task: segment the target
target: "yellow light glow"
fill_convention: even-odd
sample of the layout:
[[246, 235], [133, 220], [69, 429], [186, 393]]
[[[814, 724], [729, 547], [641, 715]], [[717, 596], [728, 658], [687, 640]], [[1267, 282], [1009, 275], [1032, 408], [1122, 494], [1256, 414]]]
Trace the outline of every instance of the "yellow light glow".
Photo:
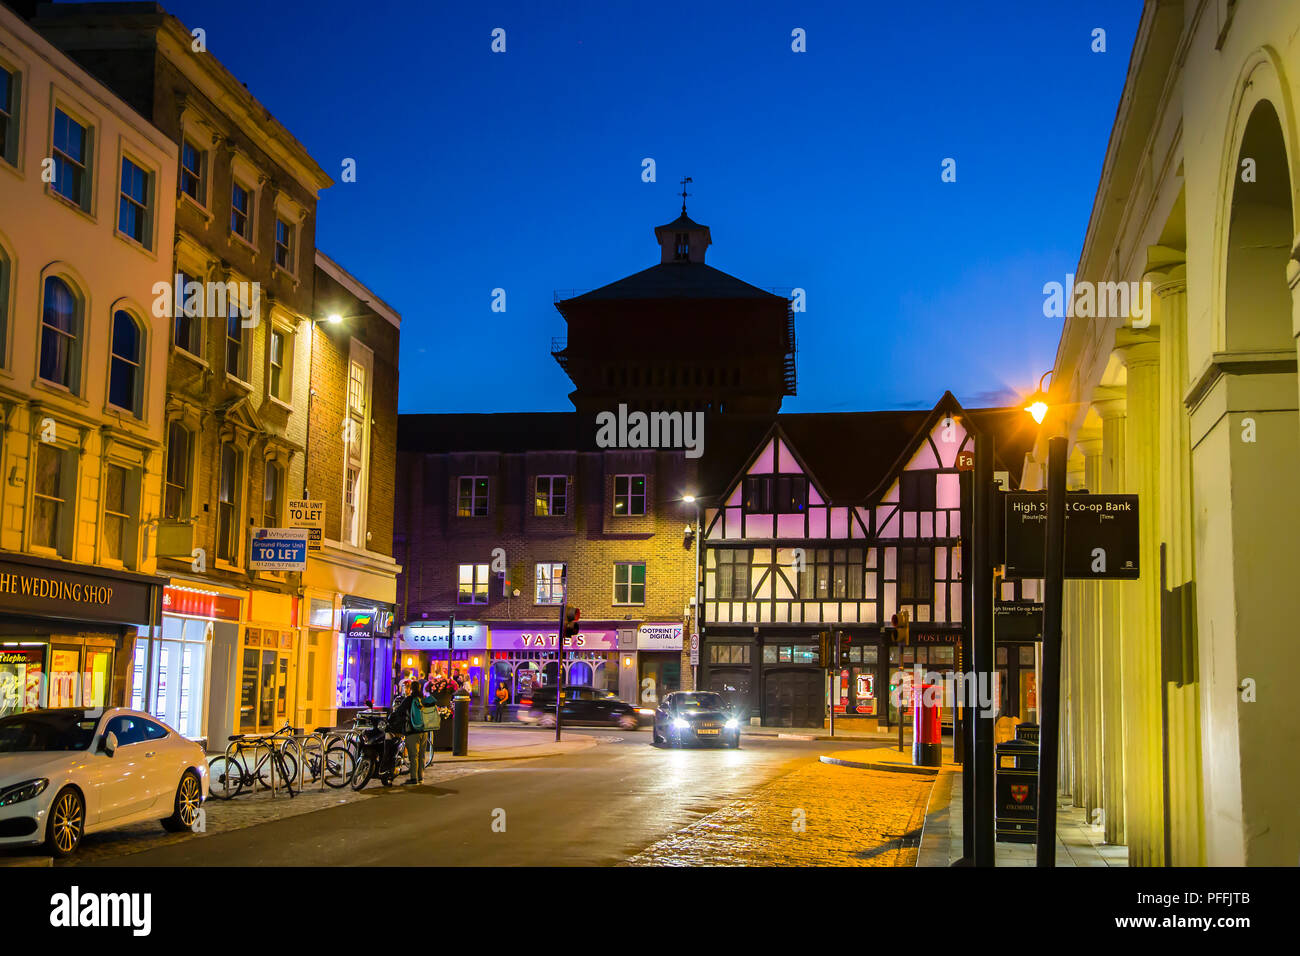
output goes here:
[[336, 325], [340, 324], [343, 320], [341, 315], [337, 313], [332, 313], [327, 317], [327, 321], [331, 324]]
[[632, 659], [629, 657], [625, 657], [624, 662], [624, 666], [630, 667], [632, 663]]
[[1025, 411], [1029, 412], [1037, 424], [1042, 424], [1048, 410], [1048, 405], [1041, 400], [1037, 400], [1026, 406]]

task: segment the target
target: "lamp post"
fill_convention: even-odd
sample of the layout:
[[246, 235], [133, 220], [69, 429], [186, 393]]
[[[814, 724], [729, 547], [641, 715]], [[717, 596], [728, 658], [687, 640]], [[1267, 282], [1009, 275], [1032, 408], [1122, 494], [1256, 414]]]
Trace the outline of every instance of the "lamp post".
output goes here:
[[[1048, 868], [1055, 867], [1056, 819], [1057, 815], [1056, 796], [1059, 757], [1060, 675], [1062, 635], [1067, 438], [1063, 434], [1048, 438], [1047, 496], [1044, 566], [1042, 666], [1039, 708], [1039, 746], [1036, 866]], [[1042, 425], [1051, 407], [1042, 384], [1052, 372], [1047, 372], [1040, 379], [1038, 390], [1029, 400], [1025, 408], [1038, 424]]]
[[[696, 495], [687, 494], [682, 497], [683, 501], [694, 506], [694, 547], [695, 551], [694, 574], [694, 584], [692, 605], [693, 609], [692, 627], [694, 632], [698, 634], [702, 608], [701, 553], [702, 526], [699, 499]], [[698, 664], [692, 663], [692, 690], [698, 690], [697, 681]]]

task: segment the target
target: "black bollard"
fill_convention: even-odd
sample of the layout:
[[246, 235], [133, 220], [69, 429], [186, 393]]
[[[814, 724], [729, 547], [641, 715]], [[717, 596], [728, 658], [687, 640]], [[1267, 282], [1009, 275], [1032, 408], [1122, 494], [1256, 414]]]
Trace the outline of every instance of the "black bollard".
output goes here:
[[452, 698], [453, 720], [453, 756], [465, 756], [468, 752], [468, 735], [470, 695], [461, 687]]

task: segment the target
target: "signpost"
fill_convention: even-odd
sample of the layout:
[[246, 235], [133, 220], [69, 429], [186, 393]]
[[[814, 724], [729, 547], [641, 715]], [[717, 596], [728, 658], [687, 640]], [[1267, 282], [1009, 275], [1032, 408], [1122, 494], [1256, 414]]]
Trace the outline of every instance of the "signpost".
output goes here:
[[[1065, 498], [1064, 577], [1068, 579], [1137, 579], [1140, 575], [1139, 558], [1138, 497], [1134, 495], [1066, 494]], [[1047, 526], [1047, 495], [1042, 492], [1010, 492], [1005, 495], [1005, 579], [1044, 579], [1045, 530]]]
[[249, 569], [253, 571], [303, 571], [306, 567], [309, 533], [307, 528], [253, 528], [252, 535]]
[[290, 500], [287, 504], [288, 527], [293, 528], [305, 528], [310, 530], [308, 550], [313, 551], [320, 551], [323, 537], [325, 502], [321, 500], [303, 500]]

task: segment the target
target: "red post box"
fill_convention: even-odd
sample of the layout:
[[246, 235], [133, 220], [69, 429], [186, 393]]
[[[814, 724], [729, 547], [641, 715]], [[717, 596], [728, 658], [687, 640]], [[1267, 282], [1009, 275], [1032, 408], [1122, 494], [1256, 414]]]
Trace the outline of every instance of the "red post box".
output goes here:
[[932, 684], [913, 684], [913, 766], [942, 766], [942, 755], [940, 689]]

